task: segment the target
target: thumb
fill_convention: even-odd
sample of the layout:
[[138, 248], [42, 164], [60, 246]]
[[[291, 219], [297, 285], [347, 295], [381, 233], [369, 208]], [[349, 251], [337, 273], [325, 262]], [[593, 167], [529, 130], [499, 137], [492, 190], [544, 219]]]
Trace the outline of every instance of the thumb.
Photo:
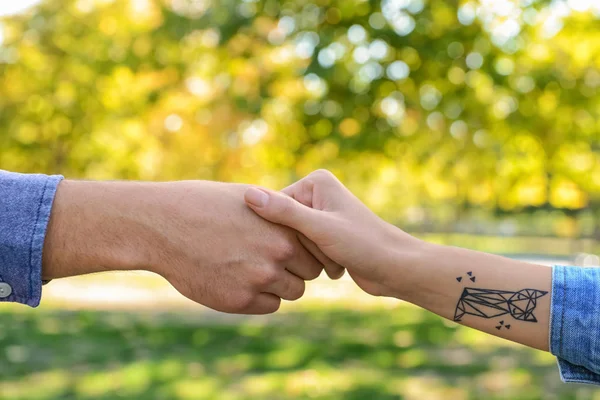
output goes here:
[[320, 212], [304, 205], [283, 193], [252, 187], [245, 192], [244, 199], [248, 206], [256, 213], [263, 218], [271, 222], [287, 226], [302, 233], [310, 239], [315, 235], [320, 225], [324, 222]]

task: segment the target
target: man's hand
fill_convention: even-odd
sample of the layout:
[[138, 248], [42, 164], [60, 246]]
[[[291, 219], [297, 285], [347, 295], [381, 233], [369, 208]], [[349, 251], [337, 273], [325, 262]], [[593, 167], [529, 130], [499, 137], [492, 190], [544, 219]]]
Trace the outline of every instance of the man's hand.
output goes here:
[[216, 310], [233, 313], [261, 314], [274, 312], [279, 308], [281, 299], [294, 300], [303, 296], [306, 280], [311, 280], [319, 275], [323, 267], [300, 243], [296, 232], [286, 227], [270, 223], [257, 216], [244, 205], [243, 195], [248, 186], [201, 181], [192, 181], [165, 183], [63, 181], [59, 186], [52, 212], [43, 252], [43, 280], [107, 270], [146, 269], [164, 276], [176, 289], [189, 298]]
[[371, 211], [357, 198], [331, 173], [325, 170], [317, 170], [279, 193], [265, 189], [249, 188], [245, 195], [246, 202], [258, 215], [272, 222], [288, 226], [301, 232], [329, 258], [346, 269], [359, 286], [368, 293], [375, 295], [395, 296], [400, 283], [397, 271], [399, 265], [391, 263], [392, 254], [401, 254], [405, 263], [410, 264], [411, 258], [424, 243], [382, 220]]

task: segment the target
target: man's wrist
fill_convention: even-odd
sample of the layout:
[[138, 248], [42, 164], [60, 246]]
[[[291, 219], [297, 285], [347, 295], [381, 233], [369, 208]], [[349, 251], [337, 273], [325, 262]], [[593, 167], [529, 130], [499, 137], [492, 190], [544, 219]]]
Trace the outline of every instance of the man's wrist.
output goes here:
[[96, 272], [114, 270], [144, 269], [150, 260], [148, 247], [139, 233], [144, 233], [137, 218], [135, 202], [142, 185], [136, 189], [136, 184], [113, 182], [94, 182], [65, 180], [59, 184], [53, 206], [44, 244], [42, 270], [42, 279], [47, 280]]

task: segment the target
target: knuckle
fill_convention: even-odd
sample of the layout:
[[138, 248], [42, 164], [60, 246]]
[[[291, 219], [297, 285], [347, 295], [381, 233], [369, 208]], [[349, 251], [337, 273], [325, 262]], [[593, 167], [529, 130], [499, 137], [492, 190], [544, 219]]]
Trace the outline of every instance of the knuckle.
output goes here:
[[337, 179], [334, 174], [330, 171], [326, 169], [319, 169], [310, 174], [312, 178], [323, 181], [333, 180], [337, 180]]
[[279, 215], [284, 216], [288, 214], [292, 213], [296, 205], [294, 201], [290, 198], [286, 197], [282, 197], [280, 203], [279, 201], [279, 206], [276, 211]]
[[260, 272], [257, 278], [258, 280], [258, 284], [261, 286], [268, 286], [274, 283], [278, 280], [278, 274], [279, 276], [277, 269], [272, 267], [264, 267]]
[[254, 296], [250, 293], [241, 292], [230, 298], [229, 303], [229, 307], [232, 312], [238, 313], [242, 313], [248, 309], [252, 304], [254, 300]]
[[292, 259], [296, 255], [297, 251], [297, 246], [289, 240], [285, 240], [275, 246], [274, 253], [275, 259], [278, 261], [286, 261]]

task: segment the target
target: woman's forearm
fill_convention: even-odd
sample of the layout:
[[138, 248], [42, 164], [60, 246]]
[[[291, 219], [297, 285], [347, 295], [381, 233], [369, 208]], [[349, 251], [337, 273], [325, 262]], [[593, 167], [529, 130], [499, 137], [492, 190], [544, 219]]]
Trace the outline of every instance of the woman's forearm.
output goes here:
[[542, 350], [548, 350], [548, 338], [551, 297], [551, 268], [484, 253], [453, 247], [425, 243], [408, 266], [403, 255], [393, 256], [389, 268], [395, 276], [394, 280], [398, 288], [397, 297], [429, 310], [441, 316], [476, 329]]
[[465, 325], [539, 349], [548, 350], [549, 315], [550, 311], [551, 269], [484, 253], [426, 243], [381, 220], [363, 204], [328, 171], [316, 171], [279, 193], [262, 189], [265, 199], [261, 205], [248, 204], [256, 213], [269, 221], [288, 226], [304, 234], [331, 260], [346, 268], [357, 284], [366, 292], [373, 295], [398, 297]]
[[600, 268], [550, 267], [530, 264], [484, 253], [426, 243], [381, 220], [344, 187], [338, 179], [327, 171], [316, 171], [279, 193], [260, 188], [267, 197], [261, 205], [249, 204], [250, 208], [269, 221], [288, 226], [302, 233], [318, 247], [332, 261], [346, 268], [354, 281], [367, 293], [378, 296], [392, 296], [411, 302], [449, 319], [485, 332], [539, 349], [549, 350], [558, 357], [562, 379], [571, 382], [600, 384], [599, 340], [600, 322], [596, 310], [600, 309]]

